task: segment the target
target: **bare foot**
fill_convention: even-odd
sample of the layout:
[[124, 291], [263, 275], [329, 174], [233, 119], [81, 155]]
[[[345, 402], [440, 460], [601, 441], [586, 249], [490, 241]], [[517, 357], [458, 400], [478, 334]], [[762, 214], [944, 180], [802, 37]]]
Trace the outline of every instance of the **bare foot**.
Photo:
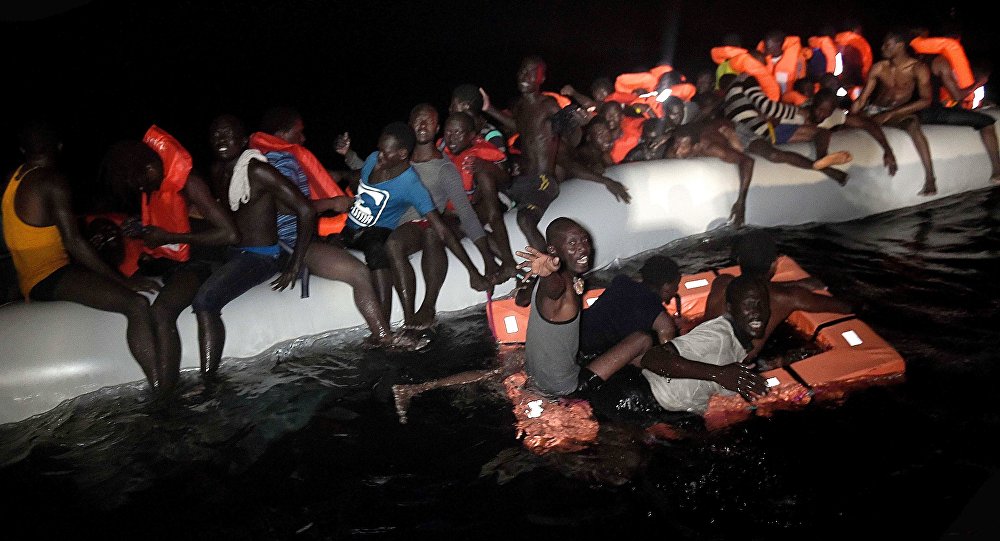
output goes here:
[[926, 180], [924, 185], [922, 189], [917, 195], [926, 196], [935, 195], [937, 192], [935, 179], [931, 178]]
[[995, 173], [991, 176], [990, 181], [993, 184], [1000, 184], [1000, 172], [996, 172], [998, 173]]
[[437, 322], [435, 310], [422, 307], [414, 314], [412, 321], [404, 325], [405, 330], [426, 330], [435, 326]]
[[495, 284], [498, 285], [506, 282], [510, 279], [516, 276], [517, 272], [516, 263], [512, 261], [511, 262], [502, 264], [499, 272], [497, 276]]
[[846, 151], [839, 151], [837, 152], [831, 153], [823, 157], [816, 160], [813, 164], [813, 169], [820, 170], [836, 165], [840, 165], [848, 163], [853, 159], [852, 155]]

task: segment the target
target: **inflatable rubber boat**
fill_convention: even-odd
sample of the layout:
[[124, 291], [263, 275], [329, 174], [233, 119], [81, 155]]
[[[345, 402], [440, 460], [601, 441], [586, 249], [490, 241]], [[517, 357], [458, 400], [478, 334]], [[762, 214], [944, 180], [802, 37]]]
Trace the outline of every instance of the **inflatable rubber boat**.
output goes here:
[[[899, 380], [905, 372], [905, 364], [898, 352], [867, 325], [852, 314], [791, 312], [785, 322], [816, 352], [761, 373], [769, 388], [768, 394], [750, 404], [737, 394], [712, 396], [704, 416], [705, 427], [709, 430], [721, 429], [754, 416], [771, 416], [775, 411], [798, 409], [812, 403], [839, 400], [851, 391], [868, 386], [888, 384]], [[488, 303], [487, 310], [494, 335], [499, 343], [507, 346], [501, 353], [505, 390], [512, 403], [516, 420], [516, 433], [526, 448], [537, 454], [580, 451], [597, 439], [599, 424], [589, 403], [580, 399], [550, 399], [529, 387], [523, 368], [523, 347], [530, 308], [517, 306], [511, 297]], [[739, 267], [735, 266], [682, 276], [679, 287], [680, 315], [691, 323], [703, 316], [712, 282], [721, 274], [740, 275]], [[773, 281], [784, 282], [809, 278], [808, 274], [789, 257], [781, 255]], [[662, 423], [653, 423], [647, 429], [656, 437], [670, 437], [677, 432]], [[583, 297], [584, 310], [600, 296], [603, 288], [586, 291]], [[673, 315], [678, 308], [674, 299], [665, 309]]]
[[[900, 170], [890, 178], [882, 162], [882, 149], [862, 130], [833, 134], [830, 151], [848, 150], [854, 161], [841, 167], [850, 174], [849, 183], [842, 187], [819, 172], [770, 163], [758, 156], [747, 201], [746, 224], [762, 227], [845, 221], [915, 205], [967, 191], [989, 187], [990, 164], [978, 132], [966, 127], [924, 126], [934, 159], [939, 193], [929, 197], [918, 196], [925, 175], [910, 138], [902, 131], [886, 128], [886, 136], [895, 153]], [[539, 226], [542, 231], [555, 216], [572, 217], [590, 230], [595, 248], [594, 269], [665, 245], [677, 239], [725, 226], [738, 188], [736, 167], [712, 158], [630, 163], [611, 167], [606, 174], [628, 186], [632, 204], [619, 203], [602, 185], [574, 179], [561, 184], [561, 196], [549, 207]], [[0, 307], [0, 423], [18, 421], [52, 408], [64, 400], [111, 385], [142, 380], [144, 376], [125, 345], [125, 317], [65, 302], [18, 303]], [[309, 297], [301, 299], [299, 287], [276, 293], [263, 283], [226, 306], [222, 314], [228, 334], [223, 357], [249, 357], [301, 337], [364, 325], [347, 284], [312, 278]], [[467, 273], [449, 252], [450, 267], [436, 308], [444, 313], [485, 303], [486, 295], [469, 288]], [[193, 314], [185, 311], [177, 320], [183, 347], [182, 368], [198, 368], [196, 323]], [[505, 218], [513, 249], [527, 245], [512, 211]], [[515, 287], [512, 280], [495, 288], [494, 296], [506, 295]], [[811, 145], [795, 144], [784, 147], [813, 157]], [[469, 256], [482, 268], [476, 248], [464, 239]], [[402, 319], [398, 301], [391, 316], [395, 322]], [[993, 109], [984, 111], [1000, 119], [1000, 111]], [[417, 299], [423, 294], [418, 272]], [[419, 253], [410, 260], [419, 269]]]

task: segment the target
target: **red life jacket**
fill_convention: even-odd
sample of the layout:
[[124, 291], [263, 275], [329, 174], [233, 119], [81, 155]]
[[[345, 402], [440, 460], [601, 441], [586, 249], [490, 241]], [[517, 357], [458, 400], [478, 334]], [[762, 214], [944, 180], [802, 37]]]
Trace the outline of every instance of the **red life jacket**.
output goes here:
[[[186, 149], [172, 136], [153, 124], [144, 135], [143, 142], [158, 154], [163, 163], [164, 175], [160, 188], [152, 193], [142, 195], [142, 222], [144, 226], [151, 225], [173, 233], [187, 233], [191, 232], [187, 201], [181, 192], [185, 186], [192, 167], [192, 158]], [[187, 261], [190, 256], [190, 246], [185, 243], [162, 245], [155, 248], [143, 247], [144, 252], [155, 257], [164, 257], [177, 261]]]
[[642, 126], [645, 119], [629, 117], [623, 117], [621, 121], [622, 135], [615, 141], [610, 153], [613, 161], [616, 164], [620, 163], [626, 156], [638, 143], [642, 133]]
[[[254, 132], [250, 138], [250, 147], [265, 153], [275, 151], [290, 152], [305, 172], [310, 190], [310, 199], [314, 200], [325, 199], [347, 195], [334, 180], [312, 152], [301, 145], [290, 143], [279, 137], [262, 132]], [[319, 217], [318, 222], [318, 235], [325, 236], [341, 232], [345, 225], [347, 218], [347, 213], [331, 217]]]

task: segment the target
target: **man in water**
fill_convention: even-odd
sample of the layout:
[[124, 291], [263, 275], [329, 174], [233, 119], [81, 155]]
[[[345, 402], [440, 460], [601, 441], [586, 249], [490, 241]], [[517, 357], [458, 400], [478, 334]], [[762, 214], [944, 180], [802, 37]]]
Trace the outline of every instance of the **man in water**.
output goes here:
[[[559, 138], [551, 119], [561, 110], [555, 99], [542, 93], [541, 86], [545, 82], [546, 64], [540, 57], [530, 56], [522, 61], [517, 73], [518, 89], [521, 95], [513, 107], [511, 116], [495, 108], [492, 104], [487, 105], [485, 111], [499, 121], [510, 131], [519, 133], [519, 141], [526, 159], [522, 165], [520, 176], [514, 178], [507, 193], [518, 205], [517, 221], [530, 246], [538, 250], [544, 250], [546, 246], [545, 239], [538, 230], [538, 224], [544, 212], [559, 193], [555, 167], [559, 144]], [[618, 198], [622, 197], [619, 185], [608, 185], [608, 189]]]
[[925, 182], [918, 195], [935, 195], [937, 191], [930, 151], [918, 114], [932, 104], [931, 74], [928, 66], [910, 54], [908, 38], [902, 32], [892, 31], [885, 35], [881, 48], [884, 59], [873, 65], [861, 94], [851, 107], [851, 114], [866, 113], [879, 125], [895, 127], [905, 130], [912, 139], [925, 171]]
[[[828, 295], [813, 293], [814, 289], [824, 287], [814, 278], [788, 282], [777, 282], [771, 281], [777, 269], [777, 252], [773, 238], [764, 230], [755, 229], [748, 232], [738, 239], [736, 245], [736, 256], [742, 275], [761, 278], [766, 281], [768, 292], [770, 319], [766, 320], [766, 326], [762, 335], [754, 338], [754, 343], [747, 357], [753, 360], [758, 355], [765, 342], [779, 324], [787, 318], [793, 311], [851, 313], [851, 306], [845, 302]], [[726, 312], [726, 289], [735, 278], [727, 274], [721, 274], [713, 281], [706, 305], [704, 320], [709, 320]]]
[[127, 279], [103, 262], [91, 245], [80, 233], [71, 203], [72, 198], [68, 180], [56, 167], [57, 157], [62, 145], [55, 131], [43, 122], [30, 122], [19, 132], [19, 142], [26, 161], [12, 176], [3, 195], [2, 210], [4, 238], [18, 275], [20, 289], [27, 301], [70, 301], [101, 310], [123, 314], [127, 319], [126, 339], [130, 351], [140, 366], [151, 388], [159, 388], [162, 360], [158, 348], [150, 302], [136, 291], [154, 291], [158, 288], [147, 280]]
[[307, 236], [315, 226], [315, 212], [309, 202], [274, 166], [270, 165], [259, 151], [248, 148], [248, 136], [241, 122], [233, 116], [224, 115], [214, 119], [210, 126], [209, 141], [216, 159], [212, 167], [213, 184], [224, 189], [241, 237], [239, 245], [229, 249], [226, 262], [212, 273], [198, 291], [192, 303], [198, 323], [201, 369], [205, 373], [215, 373], [220, 363], [225, 341], [225, 329], [220, 312], [224, 306], [253, 287], [280, 273], [271, 284], [272, 289], [280, 291], [293, 286], [306, 256], [307, 243], [299, 243], [287, 258], [282, 258], [282, 250], [278, 243], [277, 222], [277, 204], [295, 213], [300, 236]]
[[704, 414], [712, 395], [738, 392], [747, 402], [767, 393], [767, 387], [763, 378], [743, 362], [755, 339], [762, 339], [770, 315], [767, 283], [760, 277], [742, 276], [733, 280], [725, 290], [726, 310], [723, 314], [703, 322], [689, 332], [645, 353], [640, 362], [645, 377], [659, 406], [669, 411], [685, 411]]

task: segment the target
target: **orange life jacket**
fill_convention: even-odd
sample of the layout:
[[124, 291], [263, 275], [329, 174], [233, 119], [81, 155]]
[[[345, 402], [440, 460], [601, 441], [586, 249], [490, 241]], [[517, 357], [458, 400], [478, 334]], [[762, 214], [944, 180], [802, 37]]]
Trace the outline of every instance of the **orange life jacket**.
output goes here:
[[638, 143], [642, 133], [642, 126], [645, 119], [623, 116], [621, 123], [622, 135], [615, 141], [610, 154], [614, 163], [620, 163], [626, 156]]
[[474, 174], [471, 167], [471, 163], [466, 164], [466, 160], [471, 162], [474, 158], [479, 158], [487, 161], [496, 163], [505, 159], [506, 155], [496, 147], [481, 137], [477, 136], [472, 142], [469, 147], [457, 154], [453, 154], [446, 146], [443, 152], [454, 164], [461, 174], [463, 183], [463, 187], [470, 199], [475, 192], [476, 186], [474, 178]]
[[617, 76], [615, 82], [615, 91], [620, 93], [635, 95], [635, 90], [641, 90], [645, 92], [649, 92], [655, 90], [659, 79], [650, 72], [638, 72], [636, 73], [623, 73]]
[[[314, 200], [325, 199], [347, 195], [333, 179], [312, 152], [301, 145], [290, 143], [279, 137], [262, 132], [254, 132], [250, 138], [250, 147], [264, 153], [278, 151], [291, 153], [305, 172], [310, 190], [310, 199]], [[345, 225], [348, 214], [344, 213], [331, 217], [321, 217], [317, 220], [318, 224], [318, 233], [321, 237], [341, 232]]]
[[[121, 238], [124, 250], [124, 254], [122, 259], [117, 268], [125, 277], [130, 277], [137, 271], [139, 266], [138, 262], [143, 253], [144, 244], [141, 239], [127, 236], [123, 234]], [[97, 218], [103, 218], [111, 221], [121, 227], [127, 216], [121, 213], [109, 212], [108, 213], [94, 214], [84, 216], [84, 222], [88, 225]]]
[[857, 49], [861, 55], [862, 69], [862, 77], [866, 79], [873, 62], [873, 57], [871, 47], [864, 37], [852, 31], [845, 31], [837, 34], [834, 38], [835, 43], [842, 48], [846, 46], [851, 46]]
[[[916, 52], [922, 54], [934, 54], [943, 56], [949, 63], [956, 83], [961, 89], [974, 84], [975, 80], [971, 67], [963, 47], [959, 41], [953, 38], [943, 37], [916, 37], [909, 43]], [[939, 100], [946, 105], [951, 106], [958, 104], [951, 94], [942, 86]], [[972, 106], [973, 97], [970, 93], [962, 102], [962, 106], [968, 108]]]
[[[192, 167], [192, 158], [186, 149], [172, 136], [153, 124], [143, 136], [143, 142], [158, 154], [163, 163], [164, 175], [160, 188], [152, 193], [143, 193], [141, 205], [142, 222], [144, 226], [151, 225], [173, 233], [187, 233], [191, 232], [187, 201], [181, 192], [185, 186]], [[177, 261], [187, 261], [190, 257], [190, 246], [184, 242], [150, 248], [143, 246], [144, 252], [155, 257], [163, 257]]]
[[543, 90], [542, 94], [554, 98], [560, 108], [563, 108], [570, 104], [571, 102], [570, 98], [554, 92], [544, 91]]
[[813, 36], [808, 39], [808, 44], [811, 48], [818, 49], [823, 53], [825, 60], [826, 66], [825, 73], [835, 74], [836, 69], [836, 55], [839, 53], [837, 47], [832, 38], [828, 36]]
[[[767, 55], [767, 66], [782, 90], [782, 97], [781, 101], [798, 105], [802, 103], [802, 95], [794, 90], [794, 83], [806, 75], [806, 53], [811, 57], [811, 49], [802, 49], [800, 37], [787, 35], [782, 45], [782, 53], [777, 61], [774, 61], [772, 55]], [[764, 52], [765, 48], [763, 40], [758, 45], [758, 50]]]
[[770, 99], [774, 101], [781, 101], [781, 89], [768, 67], [749, 54], [746, 49], [732, 46], [723, 46], [711, 48], [711, 56], [716, 65], [728, 61], [731, 69], [738, 73], [745, 73], [755, 77], [760, 86], [763, 93]]

